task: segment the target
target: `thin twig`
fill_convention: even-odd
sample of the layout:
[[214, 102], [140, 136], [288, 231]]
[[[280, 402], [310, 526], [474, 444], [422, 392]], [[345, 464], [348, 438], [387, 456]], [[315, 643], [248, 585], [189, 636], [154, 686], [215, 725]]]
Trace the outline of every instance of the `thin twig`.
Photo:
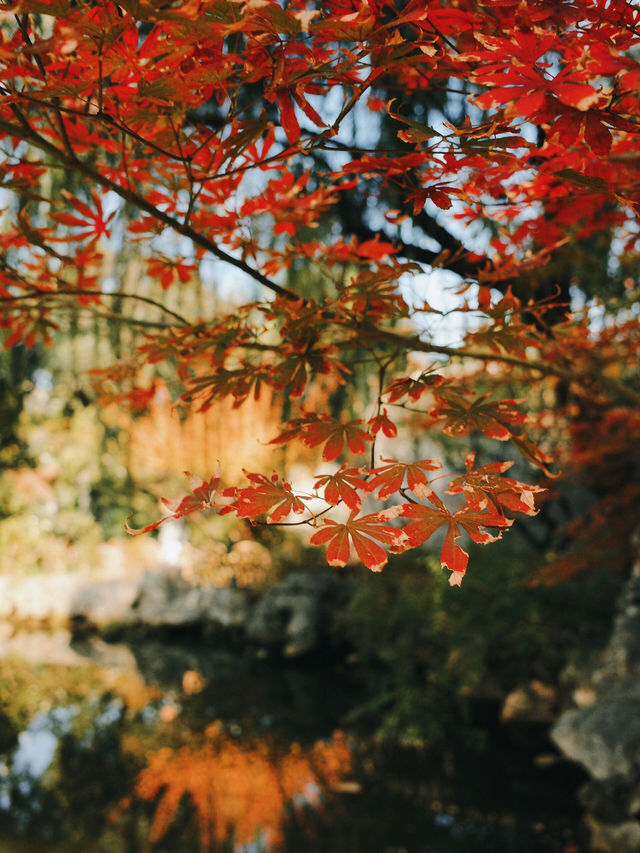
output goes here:
[[111, 291], [107, 292], [99, 290], [64, 288], [53, 291], [36, 291], [32, 293], [6, 297], [0, 296], [0, 303], [11, 303], [20, 301], [49, 299], [61, 296], [90, 296], [126, 298], [146, 303], [174, 317], [181, 325], [188, 326], [194, 325], [188, 320], [152, 298], [122, 291]]
[[[172, 324], [155, 321], [137, 319], [133, 317], [129, 317], [110, 311], [102, 311], [89, 305], [69, 305], [69, 310], [76, 311], [83, 310], [88, 312], [94, 317], [98, 317], [132, 326], [138, 326], [146, 328], [152, 328], [164, 330], [168, 330], [174, 328]], [[62, 308], [67, 307], [62, 304]]]

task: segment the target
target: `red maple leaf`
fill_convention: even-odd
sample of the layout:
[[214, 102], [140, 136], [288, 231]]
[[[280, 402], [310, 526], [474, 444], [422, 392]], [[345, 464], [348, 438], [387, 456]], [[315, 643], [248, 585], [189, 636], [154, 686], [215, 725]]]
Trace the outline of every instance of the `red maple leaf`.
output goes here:
[[115, 210], [105, 218], [100, 197], [95, 190], [90, 191], [93, 204], [93, 208], [85, 202], [63, 189], [61, 192], [69, 204], [79, 215], [62, 212], [51, 213], [51, 218], [64, 225], [82, 230], [67, 237], [56, 237], [55, 240], [59, 242], [71, 242], [89, 238], [92, 244], [101, 236], [109, 236], [109, 227], [116, 214]]
[[220, 513], [224, 514], [233, 511], [239, 516], [253, 520], [266, 514], [268, 523], [276, 523], [282, 521], [291, 513], [298, 514], [304, 512], [306, 508], [302, 500], [293, 494], [290, 483], [280, 479], [275, 473], [270, 477], [257, 473], [252, 473], [245, 470], [245, 475], [253, 485], [247, 487], [226, 489], [223, 493], [225, 497], [232, 497], [233, 501]]
[[388, 416], [386, 408], [383, 408], [381, 413], [372, 418], [368, 421], [370, 432], [374, 437], [380, 431], [389, 438], [393, 438], [397, 436], [398, 432], [396, 425], [391, 420]]
[[418, 378], [414, 379], [410, 377], [400, 377], [392, 381], [383, 392], [389, 395], [388, 400], [390, 403], [395, 402], [407, 394], [411, 400], [416, 401], [429, 389], [445, 383], [445, 378], [439, 374], [433, 373], [422, 373]]
[[336, 505], [343, 501], [352, 510], [356, 511], [360, 509], [362, 498], [358, 491], [363, 489], [365, 482], [362, 477], [364, 469], [343, 466], [333, 474], [320, 475], [316, 480], [315, 487], [316, 491], [324, 486], [324, 499], [332, 505]]
[[495, 505], [503, 509], [535, 516], [536, 512], [534, 494], [544, 491], [542, 487], [522, 483], [513, 479], [500, 476], [507, 470], [512, 467], [513, 461], [491, 463], [480, 467], [474, 470], [475, 453], [470, 453], [466, 459], [466, 473], [449, 482], [447, 492], [449, 494], [465, 493], [470, 501], [480, 502], [489, 500]]
[[402, 529], [409, 547], [416, 547], [426, 541], [437, 531], [444, 526], [446, 530], [441, 552], [441, 564], [453, 572], [450, 578], [450, 585], [459, 585], [466, 570], [469, 555], [455, 541], [462, 534], [461, 527], [477, 544], [486, 544], [500, 537], [489, 534], [484, 528], [488, 527], [503, 528], [509, 527], [512, 522], [504, 517], [501, 513], [487, 506], [487, 502], [469, 502], [463, 508], [452, 514], [437, 495], [431, 489], [418, 485], [415, 490], [416, 494], [430, 502], [432, 506], [414, 503], [402, 504], [402, 517], [415, 519]]
[[208, 482], [197, 476], [185, 471], [192, 489], [192, 494], [179, 499], [171, 499], [161, 498], [160, 503], [170, 514], [140, 529], [132, 528], [126, 521], [125, 530], [132, 535], [139, 535], [156, 529], [168, 521], [176, 520], [194, 512], [215, 508], [214, 500], [220, 477], [219, 470]]
[[280, 89], [277, 93], [277, 101], [280, 113], [282, 126], [285, 132], [289, 145], [293, 146], [297, 143], [300, 137], [300, 128], [298, 120], [296, 116], [293, 102], [290, 93], [284, 89]]
[[379, 489], [376, 499], [384, 500], [400, 490], [403, 485], [406, 473], [408, 489], [414, 490], [417, 485], [427, 485], [427, 478], [425, 472], [441, 469], [441, 463], [433, 460], [425, 459], [410, 463], [405, 463], [390, 459], [382, 459], [389, 464], [375, 468], [371, 472], [373, 478], [367, 484], [366, 488], [369, 493]]
[[380, 571], [387, 561], [387, 554], [378, 542], [390, 546], [405, 540], [400, 529], [389, 526], [386, 522], [400, 514], [400, 507], [390, 509], [357, 518], [355, 509], [351, 514], [347, 522], [343, 524], [330, 520], [325, 520], [320, 528], [310, 539], [312, 545], [327, 545], [327, 561], [331, 566], [345, 567], [350, 557], [352, 544], [360, 560], [372, 571]]
[[483, 395], [470, 402], [458, 390], [451, 388], [445, 388], [436, 390], [435, 395], [439, 405], [430, 411], [431, 416], [446, 419], [442, 430], [452, 435], [463, 433], [474, 426], [487, 436], [504, 442], [512, 437], [511, 424], [520, 423], [526, 420], [526, 415], [514, 408], [521, 400], [509, 399], [485, 402], [489, 394]]
[[309, 417], [296, 419], [288, 422], [288, 429], [275, 438], [271, 440], [270, 444], [277, 444], [286, 443], [294, 437], [299, 437], [306, 446], [313, 447], [324, 444], [322, 456], [325, 461], [332, 461], [338, 457], [343, 450], [345, 442], [351, 452], [357, 455], [366, 452], [366, 442], [370, 442], [374, 439], [366, 430], [358, 425], [363, 423], [362, 419], [344, 423], [324, 415], [317, 415]]
[[158, 278], [163, 289], [168, 289], [174, 282], [176, 278], [183, 283], [188, 283], [195, 272], [196, 268], [193, 264], [185, 263], [185, 259], [171, 259], [161, 255], [147, 259], [147, 274], [151, 277]]

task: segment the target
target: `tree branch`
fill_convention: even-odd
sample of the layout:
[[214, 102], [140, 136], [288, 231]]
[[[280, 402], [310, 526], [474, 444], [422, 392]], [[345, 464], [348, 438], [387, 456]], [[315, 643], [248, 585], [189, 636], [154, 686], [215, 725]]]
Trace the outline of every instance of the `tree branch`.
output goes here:
[[[387, 329], [364, 323], [359, 327], [361, 332], [379, 340], [386, 340], [403, 349], [447, 355], [447, 356], [485, 361], [493, 361], [537, 372], [543, 375], [554, 376], [569, 382], [580, 381], [580, 374], [573, 370], [563, 368], [554, 364], [538, 361], [529, 361], [512, 356], [483, 351], [463, 349], [432, 344], [416, 336], [407, 337]], [[605, 375], [595, 369], [584, 372], [586, 376], [633, 406], [640, 407], [640, 394], [621, 381]]]
[[[221, 249], [208, 238], [188, 225], [161, 211], [133, 190], [122, 187], [106, 177], [94, 168], [61, 150], [38, 133], [24, 120], [19, 118], [20, 127], [0, 118], [0, 129], [9, 135], [28, 142], [58, 160], [61, 164], [77, 170], [100, 186], [112, 191], [123, 199], [183, 236], [221, 260], [237, 268], [273, 292], [291, 301], [297, 301], [301, 298], [293, 291], [274, 282], [241, 259], [236, 258]], [[578, 377], [575, 372], [546, 363], [528, 361], [505, 355], [433, 345], [422, 340], [418, 336], [408, 337], [364, 323], [357, 325], [361, 332], [375, 338], [384, 340], [406, 349], [488, 361], [496, 361], [564, 379], [566, 381], [576, 381]], [[589, 372], [589, 377], [634, 406], [640, 406], [640, 395], [620, 381], [596, 372]], [[180, 323], [190, 325], [185, 319], [180, 317]], [[154, 303], [158, 307], [168, 311], [164, 306]], [[109, 295], [99, 291], [98, 295]], [[448, 235], [450, 240], [456, 239]]]
[[71, 310], [77, 311], [82, 310], [89, 312], [93, 317], [97, 317], [124, 324], [130, 326], [138, 326], [144, 328], [150, 328], [164, 330], [168, 330], [175, 327], [171, 324], [157, 321], [143, 320], [125, 316], [112, 311], [102, 311], [90, 305], [73, 305]]
[[8, 297], [0, 297], [0, 304], [22, 301], [32, 299], [39, 300], [61, 296], [91, 296], [124, 298], [136, 300], [150, 305], [175, 318], [180, 324], [188, 327], [192, 325], [187, 319], [151, 298], [123, 291], [114, 291], [106, 292], [99, 290], [65, 288], [52, 291], [35, 291], [31, 293]]
[[237, 268], [273, 292], [291, 301], [297, 301], [300, 297], [293, 291], [274, 282], [241, 259], [236, 258], [218, 247], [214, 242], [185, 223], [161, 211], [133, 190], [122, 187], [109, 179], [91, 166], [71, 156], [48, 141], [29, 126], [18, 127], [0, 118], [0, 129], [10, 136], [28, 142], [56, 159], [62, 164], [81, 173], [100, 186], [112, 191], [122, 199], [148, 214], [177, 233], [190, 239], [196, 245], [223, 261]]

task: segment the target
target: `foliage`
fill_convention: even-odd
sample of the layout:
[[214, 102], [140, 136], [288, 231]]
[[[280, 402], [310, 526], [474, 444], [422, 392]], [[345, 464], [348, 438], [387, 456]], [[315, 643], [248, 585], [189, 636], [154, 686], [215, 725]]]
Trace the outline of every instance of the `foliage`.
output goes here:
[[[168, 455], [189, 465], [202, 459], [200, 440], [214, 424], [192, 416], [181, 420], [172, 416], [170, 404], [163, 394], [158, 393], [149, 416], [133, 418], [126, 413], [106, 412], [93, 405], [86, 405], [61, 383], [52, 391], [31, 386], [14, 432], [24, 461], [11, 454], [7, 468], [0, 471], [0, 548], [3, 574], [17, 576], [32, 572], [66, 572], [76, 570], [106, 575], [139, 573], [168, 558], [160, 542], [148, 538], [132, 539], [122, 535], [122, 520], [134, 501], [138, 516], [153, 518], [158, 491], [169, 481], [179, 483], [167, 460], [156, 453], [160, 441]], [[259, 588], [274, 580], [283, 561], [300, 557], [294, 543], [273, 542], [273, 551], [279, 555], [276, 566], [267, 548], [256, 542], [251, 530], [239, 528], [226, 517], [191, 516], [187, 519], [189, 544], [185, 542], [179, 556], [181, 570], [203, 584]], [[232, 446], [238, 451], [255, 452], [240, 429]], [[282, 537], [281, 529], [264, 529], [269, 534]], [[221, 416], [220, 407], [212, 408], [211, 418]]]
[[132, 715], [161, 695], [158, 689], [147, 685], [138, 673], [120, 672], [113, 668], [110, 672], [88, 663], [80, 669], [71, 665], [55, 663], [30, 663], [18, 657], [8, 657], [3, 660], [3, 680], [0, 690], [0, 705], [11, 722], [11, 726], [18, 731], [24, 729], [40, 710], [49, 710], [53, 699], [59, 708], [75, 704], [82, 700], [94, 698], [102, 692], [111, 690], [120, 697]]
[[[269, 392], [288, 409], [275, 443], [321, 449], [323, 461], [337, 466], [318, 470], [316, 486], [297, 485], [288, 472], [247, 471], [248, 485], [222, 479], [209, 470], [195, 481], [195, 494], [170, 501], [171, 518], [208, 508], [259, 523], [310, 524], [312, 544], [326, 545], [330, 564], [344, 566], [354, 552], [371, 569], [381, 569], [391, 554], [417, 547], [443, 528], [441, 563], [459, 585], [468, 565], [462, 537], [484, 544], [500, 537], [516, 513], [534, 514], [540, 486], [504, 477], [507, 463], [477, 464], [469, 455], [465, 474], [437, 474], [439, 464], [419, 449], [417, 469], [406, 436], [438, 434], [506, 442], [548, 478], [554, 465], [543, 432], [556, 429], [566, 470], [593, 483], [598, 501], [591, 513], [603, 529], [625, 517], [613, 536], [615, 562], [625, 562], [631, 507], [640, 498], [637, 451], [639, 421], [637, 282], [629, 276], [605, 310], [588, 303], [568, 312], [571, 247], [596, 242], [603, 266], [628, 270], [637, 254], [638, 45], [640, 12], [629, 0], [478, 4], [474, 0], [395, 3], [379, 0], [322, 3], [197, 0], [170, 5], [26, 0], [2, 11], [0, 114], [2, 191], [12, 196], [1, 232], [0, 295], [5, 348], [51, 344], [68, 307], [141, 330], [133, 350], [93, 375], [102, 399], [143, 411], [155, 398], [158, 370], [175, 374], [183, 402], [206, 409], [228, 397], [235, 409]], [[218, 282], [232, 286], [238, 304], [213, 316], [186, 316], [174, 303], [125, 289], [103, 274], [106, 250], [139, 241], [147, 271], [167, 294], [201, 284], [202, 271], [214, 262]], [[438, 309], [421, 295], [409, 300], [407, 282], [418, 282], [422, 265], [459, 276], [451, 309]], [[529, 390], [543, 382], [551, 400], [530, 423], [519, 399], [498, 393], [506, 378]], [[432, 90], [466, 102], [453, 122], [435, 108]], [[439, 342], [433, 320], [459, 314], [455, 345]], [[364, 117], [380, 130], [377, 143], [349, 130], [351, 120], [364, 128]], [[563, 573], [587, 566], [593, 548], [572, 553]], [[153, 319], [141, 319], [128, 307], [139, 303], [155, 309]], [[542, 288], [545, 270], [566, 277]], [[412, 371], [407, 358], [419, 352], [424, 360]], [[372, 512], [365, 499], [392, 505]], [[315, 269], [317, 277], [298, 277], [300, 267]], [[438, 245], [425, 249], [420, 232]], [[74, 178], [61, 188], [60, 172]]]
[[65, 571], [70, 563], [79, 567], [89, 567], [96, 564], [96, 550], [105, 536], [113, 532], [108, 516], [102, 516], [94, 500], [101, 488], [108, 488], [112, 507], [119, 502], [123, 509], [130, 497], [124, 484], [112, 468], [107, 483], [103, 482], [102, 455], [114, 449], [103, 444], [104, 427], [95, 408], [70, 404], [65, 413], [62, 399], [34, 389], [25, 398], [25, 406], [15, 431], [27, 464], [7, 468], [0, 477], [0, 549], [3, 555], [2, 567], [5, 573], [19, 574], [25, 571]]
[[621, 581], [605, 572], [555, 585], [531, 587], [528, 580], [536, 570], [530, 550], [509, 539], [490, 551], [472, 554], [480, 570], [472, 574], [457, 597], [448, 596], [446, 582], [433, 555], [416, 561], [411, 555], [404, 556], [380, 577], [363, 579], [349, 610], [349, 630], [362, 670], [363, 698], [350, 717], [374, 726], [378, 740], [446, 749], [452, 742], [473, 744], [480, 734], [471, 717], [474, 701], [497, 702], [523, 680], [537, 679], [554, 685], [567, 661], [581, 665], [605, 643], [613, 614], [612, 605]]

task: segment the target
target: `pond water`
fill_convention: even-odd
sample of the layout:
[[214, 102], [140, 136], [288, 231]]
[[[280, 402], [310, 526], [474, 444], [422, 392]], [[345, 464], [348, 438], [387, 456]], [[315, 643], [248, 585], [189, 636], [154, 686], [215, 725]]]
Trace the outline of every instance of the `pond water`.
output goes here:
[[464, 853], [577, 853], [582, 850], [575, 796], [576, 773], [565, 766], [534, 767], [530, 750], [518, 748], [496, 729], [481, 752], [455, 746], [439, 755], [379, 747], [344, 724], [357, 699], [357, 684], [348, 666], [315, 662], [294, 666], [186, 643], [109, 644], [97, 639], [73, 642], [65, 632], [8, 636], [0, 642], [2, 685], [0, 692], [0, 853], [10, 853], [240, 853]]

